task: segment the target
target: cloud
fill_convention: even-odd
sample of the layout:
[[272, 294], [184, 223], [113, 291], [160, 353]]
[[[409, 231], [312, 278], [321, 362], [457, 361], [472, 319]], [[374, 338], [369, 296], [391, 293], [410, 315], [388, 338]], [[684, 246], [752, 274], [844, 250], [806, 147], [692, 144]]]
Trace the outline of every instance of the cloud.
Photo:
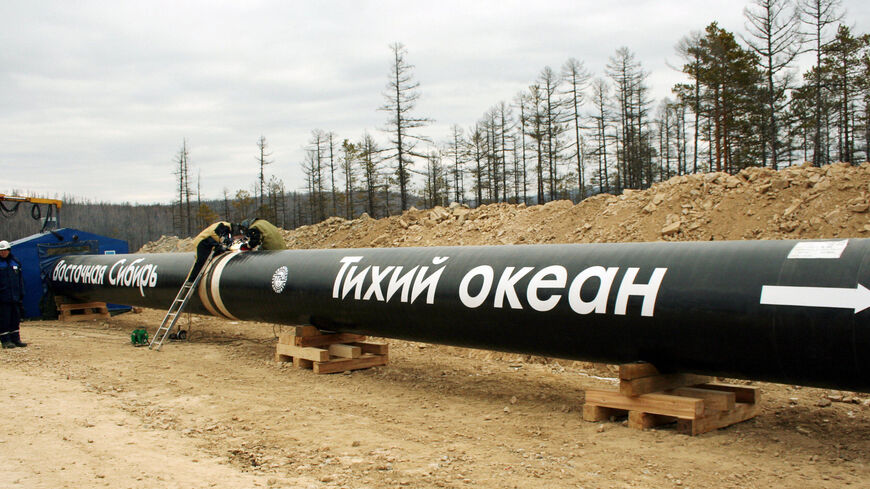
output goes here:
[[[629, 1], [606, 4], [591, 1], [507, 2], [484, 1], [468, 2], [335, 1], [313, 2], [252, 1], [40, 2], [8, 0], [0, 4], [0, 160], [4, 173], [0, 190], [24, 189], [52, 195], [65, 193], [106, 201], [167, 202], [174, 194], [173, 160], [185, 138], [189, 145], [193, 172], [201, 175], [203, 193], [215, 199], [225, 189], [247, 188], [256, 180], [256, 140], [261, 134], [268, 139], [275, 162], [269, 169], [294, 190], [305, 186], [299, 166], [312, 129], [332, 130], [342, 138], [358, 139], [366, 131], [383, 141], [387, 115], [379, 111], [390, 68], [390, 43], [404, 42], [420, 88], [419, 115], [436, 119], [425, 133], [437, 141], [448, 137], [451, 124], [468, 127], [499, 101], [508, 101], [534, 81], [545, 65], [558, 70], [568, 57], [580, 58], [594, 74], [602, 76], [607, 60], [619, 46], [629, 46], [649, 73], [652, 96], [663, 97], [682, 76], [665, 63], [678, 64], [673, 47], [681, 37], [715, 20], [731, 31], [742, 30], [742, 4], [727, 0], [701, 2]], [[856, 0], [845, 2], [858, 31], [866, 33], [870, 7]]]

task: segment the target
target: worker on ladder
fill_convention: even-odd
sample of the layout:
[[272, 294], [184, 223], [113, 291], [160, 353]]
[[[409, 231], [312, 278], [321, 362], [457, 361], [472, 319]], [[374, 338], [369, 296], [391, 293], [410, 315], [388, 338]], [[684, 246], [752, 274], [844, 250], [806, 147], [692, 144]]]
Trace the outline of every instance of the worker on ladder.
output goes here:
[[232, 243], [232, 226], [229, 222], [223, 221], [218, 221], [206, 228], [194, 238], [193, 244], [196, 250], [196, 260], [186, 280], [190, 281], [194, 280], [198, 275], [212, 251], [214, 251], [214, 257], [227, 250]]
[[172, 330], [190, 299], [194, 295], [197, 285], [200, 281], [203, 268], [209, 260], [229, 249], [232, 244], [232, 234], [233, 226], [229, 222], [219, 221], [204, 229], [194, 240], [196, 251], [196, 259], [187, 278], [181, 287], [149, 344], [149, 349], [159, 350], [166, 338], [170, 336]]
[[243, 220], [239, 225], [240, 231], [243, 233], [247, 240], [246, 248], [250, 250], [283, 250], [287, 249], [283, 236], [278, 228], [266, 220], [258, 218], [251, 218]]

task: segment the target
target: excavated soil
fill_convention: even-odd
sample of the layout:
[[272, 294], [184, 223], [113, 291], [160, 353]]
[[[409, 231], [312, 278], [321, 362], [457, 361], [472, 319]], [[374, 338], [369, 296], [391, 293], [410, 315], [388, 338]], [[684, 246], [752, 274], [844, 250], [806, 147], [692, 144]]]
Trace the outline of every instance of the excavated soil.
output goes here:
[[[191, 340], [166, 344], [160, 353], [129, 345], [130, 331], [147, 325], [152, 331], [164, 313], [148, 309], [103, 320], [82, 322], [34, 321], [22, 324], [27, 348], [0, 351], [1, 396], [4, 415], [0, 417], [0, 488], [117, 487], [204, 487], [371, 488], [394, 487], [503, 488], [870, 487], [870, 394], [751, 382], [763, 390], [761, 415], [750, 421], [696, 437], [681, 436], [670, 426], [644, 431], [631, 430], [621, 422], [587, 423], [581, 417], [585, 389], [614, 387], [611, 369], [605, 366], [392, 340], [390, 365], [349, 374], [319, 375], [272, 361], [279, 326], [195, 316], [184, 318]], [[471, 209], [456, 205], [376, 220], [363, 216], [350, 222], [338, 218], [285, 233], [290, 248], [369, 247], [681, 240], [870, 237], [870, 165], [837, 165], [822, 168], [751, 169], [734, 176], [713, 174], [678, 177], [643, 191], [597, 196], [578, 204], [554, 202], [541, 206], [494, 204]], [[143, 253], [189, 250], [191, 241], [167, 236], [142, 248]]]
[[[289, 248], [344, 248], [559, 243], [677, 241], [765, 239], [809, 239], [843, 237], [870, 237], [868, 210], [870, 206], [870, 164], [852, 166], [840, 163], [824, 167], [791, 167], [777, 172], [770, 169], [751, 168], [734, 175], [714, 173], [675, 177], [643, 191], [626, 190], [621, 196], [600, 194], [575, 205], [569, 201], [555, 201], [536, 206], [492, 204], [470, 209], [458, 204], [426, 210], [411, 209], [401, 215], [375, 220], [364, 215], [350, 222], [336, 216], [318, 224], [285, 231], [285, 240]], [[140, 252], [192, 251], [191, 240], [165, 236], [142, 247]]]

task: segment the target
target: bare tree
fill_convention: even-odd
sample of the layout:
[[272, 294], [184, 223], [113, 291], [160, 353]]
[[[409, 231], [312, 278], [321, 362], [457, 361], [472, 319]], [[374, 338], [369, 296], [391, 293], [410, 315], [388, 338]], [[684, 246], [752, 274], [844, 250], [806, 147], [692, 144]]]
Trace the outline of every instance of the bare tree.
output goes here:
[[358, 144], [359, 148], [359, 158], [362, 165], [364, 185], [365, 185], [367, 202], [367, 212], [372, 217], [376, 217], [376, 196], [381, 178], [380, 176], [382, 159], [381, 154], [381, 150], [372, 136], [366, 132], [363, 137], [362, 141]]
[[453, 159], [453, 167], [451, 174], [453, 180], [454, 202], [464, 202], [464, 184], [463, 180], [465, 151], [464, 150], [466, 143], [462, 127], [455, 124], [451, 128], [451, 140], [447, 146], [447, 155]]
[[337, 202], [335, 180], [335, 150], [334, 133], [330, 131], [327, 134], [329, 153], [329, 162], [330, 172], [331, 190], [332, 216], [338, 216], [337, 207]]
[[[515, 97], [514, 101], [516, 105], [520, 110], [519, 123], [517, 127], [519, 140], [519, 150], [520, 154], [517, 163], [521, 165], [521, 176], [517, 176], [517, 185], [514, 187], [520, 187], [519, 182], [522, 181], [522, 200], [524, 204], [528, 204], [527, 188], [528, 190], [527, 179], [526, 140], [525, 138], [526, 134], [527, 112], [527, 97], [524, 92], [520, 92]], [[519, 200], [519, 195], [517, 192], [517, 200]], [[516, 148], [516, 138], [514, 138], [515, 143]]]
[[526, 101], [528, 104], [528, 110], [526, 113], [526, 133], [535, 143], [536, 164], [535, 168], [536, 178], [536, 193], [537, 203], [541, 204], [545, 202], [544, 156], [544, 145], [547, 134], [546, 129], [546, 123], [545, 100], [542, 94], [542, 90], [538, 84], [529, 85]]
[[344, 174], [345, 180], [345, 217], [353, 220], [354, 202], [353, 194], [355, 189], [356, 164], [359, 157], [359, 147], [346, 139], [342, 143], [342, 153], [341, 168]]
[[[779, 124], [778, 115], [783, 109], [787, 86], [787, 79], [777, 75], [792, 63], [801, 50], [802, 38], [799, 28], [799, 17], [790, 0], [753, 0], [753, 4], [744, 8], [744, 15], [747, 20], [746, 28], [751, 38], [743, 37], [744, 42], [759, 56], [760, 66], [765, 75], [767, 87], [766, 94], [766, 106], [767, 132], [764, 143], [769, 147], [771, 167], [776, 169], [778, 165], [779, 143]], [[763, 151], [762, 156], [763, 167], [765, 158]]]
[[547, 66], [541, 72], [537, 80], [537, 84], [541, 91], [543, 99], [545, 142], [548, 175], [547, 180], [547, 186], [550, 200], [557, 199], [557, 188], [559, 184], [558, 164], [561, 157], [562, 147], [561, 135], [567, 130], [563, 102], [558, 96], [558, 92], [562, 79], [551, 67]]
[[597, 144], [595, 149], [598, 165], [598, 179], [600, 192], [609, 192], [609, 184], [607, 154], [607, 130], [609, 118], [608, 108], [609, 94], [608, 95], [609, 87], [606, 81], [601, 78], [596, 78], [593, 82], [593, 102], [595, 105], [595, 115], [592, 115], [596, 125], [596, 136]]
[[482, 123], [477, 123], [471, 128], [468, 141], [469, 153], [475, 164], [471, 172], [474, 179], [474, 190], [476, 194], [476, 206], [482, 205], [483, 201], [483, 190], [485, 186], [486, 172], [483, 161], [485, 157], [485, 132]]
[[326, 208], [324, 191], [325, 187], [324, 178], [324, 161], [326, 157], [327, 145], [328, 138], [326, 133], [319, 129], [313, 129], [311, 135], [304, 165], [310, 175], [310, 180], [309, 184], [311, 192], [310, 196], [312, 209], [312, 214], [316, 223], [326, 218]]
[[263, 197], [266, 184], [264, 168], [273, 162], [267, 159], [272, 154], [267, 152], [268, 146], [265, 137], [261, 135], [257, 142], [258, 152], [257, 160], [259, 168], [259, 205], [261, 208], [264, 204], [264, 199]]
[[826, 151], [822, 151], [822, 120], [823, 114], [821, 69], [823, 49], [825, 43], [824, 39], [826, 27], [842, 19], [842, 14], [839, 10], [841, 0], [801, 0], [797, 7], [801, 20], [809, 30], [806, 34], [813, 46], [811, 50], [815, 52], [816, 58], [814, 77], [814, 94], [815, 98], [814, 115], [813, 158], [813, 166], [820, 166], [825, 160]]
[[181, 149], [180, 149], [175, 162], [177, 166], [175, 172], [178, 191], [178, 210], [173, 223], [177, 233], [184, 233], [186, 229], [187, 235], [191, 235], [193, 231], [191, 218], [192, 214], [190, 197], [192, 192], [190, 183], [189, 168], [189, 152], [187, 147], [185, 138]]
[[574, 154], [576, 159], [578, 175], [578, 199], [582, 201], [585, 197], [584, 183], [583, 160], [580, 130], [582, 125], [581, 120], [580, 109], [585, 101], [585, 90], [587, 89], [591, 75], [589, 71], [585, 68], [582, 62], [574, 58], [569, 58], [563, 67], [562, 74], [563, 79], [568, 83], [568, 89], [564, 92], [569, 98], [568, 103], [572, 112], [571, 117], [575, 133]]
[[508, 153], [512, 149], [507, 145], [510, 139], [509, 135], [513, 128], [514, 124], [513, 120], [512, 107], [503, 101], [496, 105], [498, 129], [497, 133], [500, 139], [499, 144], [500, 153], [498, 160], [501, 166], [501, 171], [500, 175], [503, 201], [508, 201], [509, 193], [509, 187], [508, 176], [512, 174], [508, 170], [507, 157]]
[[413, 65], [409, 64], [405, 59], [407, 52], [403, 44], [397, 42], [390, 45], [393, 56], [390, 79], [387, 86], [387, 91], [383, 94], [386, 100], [385, 104], [378, 109], [390, 113], [387, 128], [391, 135], [392, 153], [388, 158], [396, 158], [397, 164], [396, 174], [400, 189], [401, 209], [405, 210], [408, 206], [408, 189], [410, 182], [410, 175], [409, 168], [412, 163], [411, 157], [426, 157], [415, 152], [414, 148], [417, 141], [429, 141], [426, 137], [414, 134], [413, 129], [422, 127], [432, 121], [428, 119], [411, 116], [419, 96], [419, 83], [414, 81], [412, 73]]

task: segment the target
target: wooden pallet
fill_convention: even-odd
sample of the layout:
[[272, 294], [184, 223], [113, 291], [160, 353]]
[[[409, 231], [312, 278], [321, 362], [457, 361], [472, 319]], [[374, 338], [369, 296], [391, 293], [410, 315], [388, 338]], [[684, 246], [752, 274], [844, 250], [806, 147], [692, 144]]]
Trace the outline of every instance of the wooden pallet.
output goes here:
[[620, 365], [620, 391], [596, 390], [587, 390], [583, 418], [588, 421], [601, 421], [628, 414], [628, 426], [637, 429], [646, 429], [676, 421], [677, 431], [690, 435], [697, 435], [744, 421], [756, 416], [760, 411], [760, 392], [759, 388], [711, 382], [709, 377], [690, 374], [661, 374], [653, 365], [646, 363]]
[[292, 361], [295, 367], [312, 369], [316, 374], [335, 373], [384, 365], [388, 365], [388, 345], [383, 343], [367, 342], [365, 336], [346, 333], [324, 333], [313, 326], [296, 326], [288, 333], [281, 333], [276, 349], [275, 360], [279, 362]]
[[81, 321], [95, 319], [106, 319], [111, 318], [105, 302], [90, 302], [88, 303], [66, 303], [58, 304], [59, 318], [62, 321]]

